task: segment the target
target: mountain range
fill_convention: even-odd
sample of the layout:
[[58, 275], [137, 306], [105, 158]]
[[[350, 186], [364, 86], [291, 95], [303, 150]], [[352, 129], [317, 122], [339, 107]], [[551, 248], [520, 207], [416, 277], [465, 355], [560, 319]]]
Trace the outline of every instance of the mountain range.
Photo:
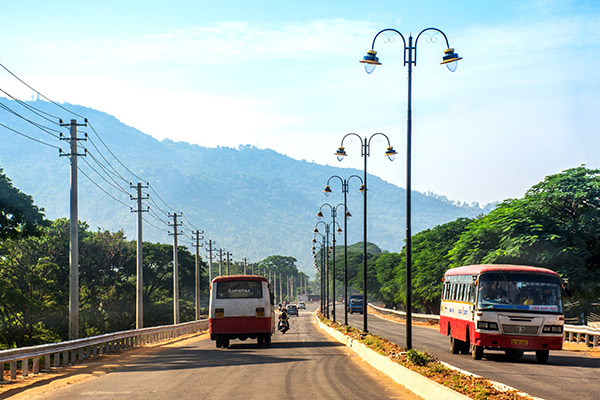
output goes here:
[[[137, 196], [130, 185], [139, 182], [151, 184], [143, 193], [151, 197], [143, 203], [151, 211], [144, 214], [144, 241], [172, 243], [169, 213], [183, 212], [183, 226], [178, 228], [187, 236], [180, 237], [179, 244], [191, 246], [191, 229], [204, 230], [206, 239], [216, 241], [215, 248], [223, 248], [233, 254], [234, 261], [247, 257], [250, 262], [257, 262], [271, 255], [283, 255], [296, 257], [300, 271], [313, 275], [314, 270], [311, 252], [313, 230], [317, 221], [315, 214], [325, 201], [335, 205], [343, 201], [339, 182], [331, 184], [337, 193], [327, 198], [321, 192], [329, 177], [336, 174], [344, 178], [353, 174], [362, 175], [360, 170], [335, 167], [294, 159], [269, 149], [261, 149], [251, 146], [209, 148], [189, 143], [155, 139], [105, 113], [78, 105], [53, 103], [40, 100], [24, 102], [0, 98], [0, 139], [3, 144], [0, 149], [0, 166], [16, 187], [33, 197], [36, 204], [44, 208], [48, 219], [69, 218], [70, 167], [68, 157], [59, 157], [58, 146], [68, 153], [68, 142], [58, 138], [59, 132], [68, 137], [68, 127], [60, 127], [58, 117], [67, 122], [74, 118], [83, 125], [83, 116], [89, 121], [89, 125], [78, 127], [79, 137], [88, 136], [88, 140], [79, 141], [79, 152], [88, 154], [79, 158], [79, 219], [88, 223], [92, 229], [123, 230], [128, 238], [136, 239], [137, 218], [130, 208], [137, 206], [130, 196]], [[400, 251], [404, 243], [405, 225], [405, 190], [369, 174], [368, 241], [375, 243], [384, 250]], [[459, 204], [439, 195], [413, 192], [412, 229], [413, 233], [462, 217], [471, 217], [488, 212], [493, 205]], [[349, 244], [362, 240], [362, 193], [351, 189], [347, 198], [352, 215], [348, 227]], [[341, 234], [336, 240], [342, 245], [344, 238]]]

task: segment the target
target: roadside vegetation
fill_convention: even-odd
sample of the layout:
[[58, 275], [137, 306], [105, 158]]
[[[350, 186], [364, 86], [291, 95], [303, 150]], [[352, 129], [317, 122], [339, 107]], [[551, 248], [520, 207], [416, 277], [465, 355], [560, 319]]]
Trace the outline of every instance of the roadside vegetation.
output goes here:
[[369, 333], [365, 333], [358, 329], [335, 322], [335, 323], [319, 314], [322, 323], [341, 332], [391, 360], [436, 382], [476, 400], [523, 400], [528, 398], [515, 391], [501, 391], [494, 387], [492, 383], [486, 379], [465, 374], [446, 366], [426, 351], [412, 349], [408, 350], [384, 338]]
[[[461, 218], [420, 232], [412, 236], [412, 311], [435, 314], [439, 313], [443, 275], [448, 268], [479, 263], [528, 265], [548, 268], [560, 274], [570, 290], [570, 296], [565, 299], [565, 316], [571, 321], [581, 322], [600, 317], [600, 225], [600, 170], [580, 166], [549, 176], [529, 189], [522, 198], [505, 200], [488, 214], [472, 218]], [[368, 269], [368, 299], [383, 302], [387, 308], [405, 309], [405, 249], [398, 253], [383, 252], [373, 244], [369, 244]], [[349, 247], [349, 260], [350, 292], [362, 292], [362, 245], [357, 244]], [[336, 246], [336, 280], [339, 286], [337, 293], [343, 293], [343, 246]]]
[[[70, 223], [68, 219], [46, 220], [44, 210], [37, 207], [32, 198], [13, 186], [11, 180], [0, 170], [0, 350], [62, 341], [68, 339], [69, 251]], [[127, 239], [122, 231], [91, 230], [89, 224], [79, 221], [79, 283], [80, 287], [79, 336], [86, 337], [135, 328], [136, 266], [136, 242]], [[173, 246], [169, 244], [143, 242], [144, 268], [144, 327], [173, 324]], [[195, 256], [185, 246], [178, 246], [180, 297], [180, 322], [186, 322], [195, 319]], [[259, 264], [264, 274], [265, 268], [287, 276], [305, 276], [297, 270], [294, 257], [270, 256]], [[208, 299], [208, 269], [205, 261], [201, 261], [201, 308], [206, 310]], [[243, 273], [243, 263], [231, 263], [230, 274]], [[247, 268], [256, 273], [259, 265], [251, 263]], [[218, 265], [213, 272], [214, 277], [218, 272]]]

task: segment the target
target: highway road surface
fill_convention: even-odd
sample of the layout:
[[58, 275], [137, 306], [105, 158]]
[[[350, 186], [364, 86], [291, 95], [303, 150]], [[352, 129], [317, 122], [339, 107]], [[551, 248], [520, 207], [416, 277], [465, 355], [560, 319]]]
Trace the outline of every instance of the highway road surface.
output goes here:
[[137, 358], [107, 374], [86, 380], [46, 394], [38, 398], [47, 400], [78, 399], [104, 400], [109, 399], [159, 399], [163, 400], [204, 399], [284, 400], [295, 399], [404, 399], [417, 400], [416, 396], [384, 375], [374, 370], [352, 352], [325, 334], [315, 325], [312, 311], [300, 310], [299, 317], [291, 316], [291, 330], [284, 335], [276, 331], [271, 348], [259, 348], [255, 341], [232, 341], [229, 349], [217, 349], [214, 342], [210, 340], [187, 341], [182, 347], [170, 348], [161, 352]]
[[[551, 351], [548, 364], [543, 365], [536, 362], [534, 353], [526, 353], [523, 358], [510, 359], [501, 352], [486, 351], [482, 360], [473, 360], [470, 355], [453, 355], [449, 350], [449, 339], [439, 333], [438, 329], [413, 325], [413, 347], [420, 350], [426, 349], [430, 353], [441, 360], [464, 370], [513, 387], [534, 396], [549, 400], [563, 400], [567, 398], [582, 400], [600, 400], [600, 358], [594, 358], [581, 352], [565, 351]], [[406, 344], [406, 327], [404, 323], [395, 322], [369, 314], [368, 323], [369, 332], [387, 339], [402, 346]], [[349, 324], [360, 329], [363, 329], [363, 316], [359, 314], [349, 315]], [[344, 323], [344, 313], [343, 306], [338, 304], [336, 308], [336, 319], [340, 322]]]

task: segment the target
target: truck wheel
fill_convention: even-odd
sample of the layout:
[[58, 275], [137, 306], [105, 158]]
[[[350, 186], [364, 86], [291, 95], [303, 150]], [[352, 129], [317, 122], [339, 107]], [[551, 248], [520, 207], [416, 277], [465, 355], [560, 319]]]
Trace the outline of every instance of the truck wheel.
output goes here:
[[259, 347], [261, 347], [265, 344], [265, 340], [264, 336], [260, 335], [257, 338], [257, 343]]
[[223, 338], [221, 342], [222, 344], [222, 348], [228, 349], [227, 348], [229, 347], [230, 343], [230, 339], [228, 338]]
[[216, 340], [216, 348], [218, 348], [222, 347], [222, 341], [221, 337], [217, 337]]
[[271, 344], [271, 334], [266, 334], [264, 338], [264, 343], [266, 347], [269, 347]]

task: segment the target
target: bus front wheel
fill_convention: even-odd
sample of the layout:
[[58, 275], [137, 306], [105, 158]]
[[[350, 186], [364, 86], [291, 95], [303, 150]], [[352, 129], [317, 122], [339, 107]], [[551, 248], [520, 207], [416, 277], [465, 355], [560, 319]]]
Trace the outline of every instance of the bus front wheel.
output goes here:
[[546, 364], [548, 360], [549, 356], [549, 350], [537, 350], [536, 353], [536, 360], [541, 364]]
[[473, 345], [471, 345], [471, 349], [472, 357], [474, 360], [481, 360], [483, 355], [483, 346]]

